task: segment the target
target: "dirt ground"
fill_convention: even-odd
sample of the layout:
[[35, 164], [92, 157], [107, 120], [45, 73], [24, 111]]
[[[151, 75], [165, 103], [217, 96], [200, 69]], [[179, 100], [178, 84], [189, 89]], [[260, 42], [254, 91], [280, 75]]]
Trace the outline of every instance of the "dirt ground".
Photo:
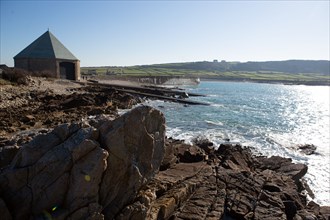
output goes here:
[[12, 86], [14, 85], [0, 85], [0, 146], [5, 144], [12, 136], [32, 130], [41, 130], [55, 127], [56, 125], [68, 122], [81, 121], [87, 118], [96, 115], [104, 114], [116, 117], [118, 113], [117, 109], [121, 109], [130, 108], [134, 105], [140, 102], [140, 98], [109, 88], [100, 88], [96, 86], [89, 86], [78, 83], [72, 81], [56, 79], [36, 78], [30, 78], [28, 85]]

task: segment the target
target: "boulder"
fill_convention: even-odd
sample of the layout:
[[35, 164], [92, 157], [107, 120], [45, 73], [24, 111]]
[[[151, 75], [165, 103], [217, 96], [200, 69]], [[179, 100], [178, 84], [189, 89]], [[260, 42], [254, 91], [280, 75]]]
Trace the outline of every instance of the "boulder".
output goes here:
[[202, 149], [207, 153], [209, 154], [214, 152], [215, 148], [214, 150], [214, 144], [206, 138], [198, 136], [199, 137], [194, 138], [192, 142], [196, 145]]
[[7, 220], [11, 220], [12, 218], [12, 217], [8, 209], [6, 204], [2, 198], [0, 198], [0, 207], [1, 219]]
[[59, 219], [113, 219], [126, 204], [132, 202], [140, 188], [146, 184], [158, 171], [164, 156], [165, 122], [163, 114], [154, 108], [141, 106], [114, 120], [104, 117], [92, 120], [93, 127], [88, 124], [77, 123], [60, 125], [47, 134], [40, 134], [31, 141], [18, 149], [3, 148], [0, 155], [5, 156], [8, 161], [2, 161], [7, 166], [0, 170], [0, 208], [6, 217], [16, 219], [42, 219], [46, 218]]
[[113, 121], [105, 122], [100, 128], [100, 137], [101, 145], [109, 152], [109, 156], [107, 160], [108, 167], [105, 171], [100, 187], [100, 203], [104, 208], [103, 212], [106, 219], [113, 219], [118, 212], [129, 202], [133, 200], [142, 186], [148, 182], [155, 174], [159, 169], [165, 153], [164, 145], [165, 133], [165, 118], [161, 112], [150, 107], [145, 106], [141, 106], [134, 109]]
[[108, 154], [105, 150], [101, 148], [96, 140], [98, 135], [96, 130], [91, 127], [84, 128], [81, 124], [66, 124], [56, 128], [52, 132], [45, 135], [40, 135], [26, 145], [22, 146], [9, 167], [1, 171], [0, 176], [0, 183], [1, 193], [14, 220], [15, 219], [28, 219], [34, 216], [36, 218], [46, 215], [53, 218], [61, 216], [60, 220], [82, 208], [87, 207], [93, 203], [98, 202], [98, 190], [102, 175], [106, 167], [106, 159]]
[[259, 169], [265, 170], [269, 169], [270, 170], [274, 170], [283, 174], [289, 176], [297, 182], [306, 174], [308, 169], [307, 165], [303, 164], [296, 164], [292, 163], [292, 159], [288, 158], [284, 158], [279, 156], [272, 156], [268, 158], [266, 157], [258, 157], [256, 161], [256, 164]]
[[250, 149], [246, 148], [243, 147], [239, 145], [227, 144], [221, 144], [217, 150], [217, 154], [221, 156], [221, 165], [227, 168], [229, 168], [235, 170], [241, 170], [250, 171], [254, 170], [254, 163]]
[[301, 153], [308, 155], [314, 154], [317, 148], [315, 145], [311, 144], [307, 144], [303, 145], [299, 145], [298, 148], [299, 149]]
[[4, 167], [10, 164], [13, 159], [18, 151], [19, 151], [19, 147], [15, 146], [3, 146], [5, 147], [0, 147], [0, 168]]
[[174, 164], [178, 162], [178, 160], [176, 156], [175, 155], [175, 150], [173, 146], [174, 145], [170, 143], [170, 140], [167, 140], [165, 144], [165, 151], [163, 160], [161, 165], [160, 168], [161, 171], [165, 170], [169, 168], [174, 165]]
[[200, 148], [194, 145], [180, 144], [175, 146], [175, 153], [178, 158], [180, 162], [187, 163], [191, 163], [203, 161], [205, 158], [206, 160], [206, 156], [203, 150]]

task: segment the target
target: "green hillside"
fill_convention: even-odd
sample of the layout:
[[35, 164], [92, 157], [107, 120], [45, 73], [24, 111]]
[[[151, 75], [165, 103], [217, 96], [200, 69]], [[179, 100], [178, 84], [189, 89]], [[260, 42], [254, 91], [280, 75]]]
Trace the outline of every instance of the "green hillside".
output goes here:
[[330, 85], [330, 75], [329, 73], [330, 61], [291, 60], [286, 61], [249, 62], [229, 62], [223, 61], [219, 62], [215, 61], [211, 62], [204, 61], [200, 62], [174, 63], [135, 66], [123, 67], [82, 67], [81, 71], [83, 75], [92, 75], [100, 77], [105, 76], [128, 77], [163, 76], [174, 76], [197, 77], [204, 79], [220, 80], [243, 81], [249, 81], [268, 82], [281, 83], [304, 84]]

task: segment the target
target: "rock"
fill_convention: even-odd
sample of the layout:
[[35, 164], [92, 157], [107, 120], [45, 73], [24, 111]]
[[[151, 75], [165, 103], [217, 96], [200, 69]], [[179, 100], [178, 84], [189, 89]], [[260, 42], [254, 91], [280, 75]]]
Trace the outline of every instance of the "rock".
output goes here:
[[180, 144], [175, 146], [175, 153], [177, 156], [180, 162], [186, 163], [190, 163], [203, 161], [206, 157], [205, 153], [198, 147], [194, 145]]
[[289, 176], [297, 182], [306, 174], [308, 169], [307, 165], [303, 164], [289, 164], [291, 165], [283, 166], [276, 171], [278, 171], [284, 174]]
[[209, 154], [214, 152], [214, 150], [213, 143], [208, 140], [208, 139], [201, 137], [197, 137], [195, 138], [194, 138], [192, 142], [196, 145], [202, 149], [207, 153]]
[[[178, 218], [186, 217], [184, 218], [194, 217], [195, 220], [198, 216], [202, 217], [206, 217], [209, 211], [214, 204], [213, 197], [214, 193], [216, 193], [216, 178], [214, 178], [214, 172], [211, 167], [204, 162], [199, 162], [195, 163], [180, 163], [156, 175], [155, 180], [161, 185], [156, 185], [156, 189], [153, 182], [152, 184], [146, 187], [154, 191], [157, 196], [154, 200], [150, 202], [149, 209], [147, 216], [147, 219], [167, 219], [174, 215]], [[213, 181], [207, 181], [209, 179]], [[149, 206], [145, 204], [147, 208]]]
[[[115, 119], [108, 116], [98, 116], [83, 123], [62, 124], [50, 132], [46, 131], [35, 137], [26, 131], [27, 136], [11, 140], [1, 139], [0, 155], [7, 160], [0, 171], [0, 203], [1, 219], [116, 219], [280, 219], [329, 219], [330, 208], [311, 202], [307, 205], [307, 198], [302, 192], [308, 189], [301, 179], [307, 171], [307, 165], [292, 163], [291, 159], [277, 156], [267, 157], [254, 156], [249, 148], [233, 143], [222, 144], [216, 151], [207, 140], [203, 140], [193, 145], [188, 145], [181, 141], [170, 139], [165, 142], [165, 120], [162, 113], [150, 107], [140, 106]], [[107, 96], [95, 95], [95, 103], [109, 102]], [[90, 106], [79, 106], [87, 111], [95, 109]], [[76, 108], [71, 108], [68, 112], [79, 114]], [[26, 143], [18, 149], [11, 146]], [[54, 97], [60, 102], [62, 97]], [[123, 96], [123, 100], [131, 98]], [[63, 111], [60, 115], [66, 115]]]
[[259, 157], [257, 160], [258, 168], [262, 169], [263, 170], [269, 169], [271, 170], [275, 170], [292, 178], [297, 182], [307, 173], [308, 167], [304, 164], [294, 164], [290, 158], [284, 158], [277, 156], [273, 156], [268, 158], [264, 157]]
[[222, 166], [235, 170], [241, 170], [250, 171], [254, 169], [254, 160], [252, 159], [252, 155], [249, 149], [247, 148], [243, 148], [239, 145], [225, 144], [221, 144], [218, 149], [217, 152], [222, 158], [221, 162]]
[[[164, 156], [165, 120], [162, 113], [149, 107], [139, 107], [112, 121], [105, 117], [100, 117], [98, 121], [94, 120], [91, 121], [95, 128], [85, 124], [64, 124], [45, 134], [40, 134], [19, 149], [9, 166], [0, 171], [0, 194], [5, 202], [0, 204], [4, 214], [7, 206], [12, 219], [41, 219], [45, 218], [62, 219], [113, 219], [126, 204], [132, 202], [140, 189], [151, 180], [158, 171]], [[1, 148], [3, 155], [10, 160], [14, 155], [9, 156], [4, 154], [11, 149]], [[145, 195], [142, 200], [149, 201], [149, 197]]]
[[[48, 151], [58, 145], [62, 143], [81, 128], [78, 124], [74, 124], [70, 125], [68, 124], [64, 124], [55, 128], [51, 133], [43, 135], [38, 136], [29, 143], [22, 148], [20, 150], [14, 159], [12, 164], [15, 168], [26, 167], [36, 163], [37, 160]], [[71, 137], [72, 146], [75, 142], [80, 140], [74, 140], [75, 136]], [[85, 138], [82, 136], [80, 136], [80, 139]]]
[[10, 212], [14, 219], [28, 219], [33, 216], [37, 217], [41, 216], [45, 213], [50, 216], [59, 216], [63, 219], [75, 210], [83, 208], [98, 201], [98, 190], [102, 175], [106, 167], [106, 159], [108, 155], [106, 151], [102, 149], [96, 141], [97, 137], [97, 132], [92, 127], [84, 128], [80, 125], [76, 124], [70, 125], [63, 125], [54, 129], [51, 133], [38, 136], [28, 144], [23, 146], [16, 155], [10, 166], [1, 172], [0, 177], [0, 184], [1, 192]]
[[87, 206], [79, 209], [77, 210], [67, 218], [70, 220], [74, 220], [79, 219], [84, 220], [82, 219], [91, 220], [104, 220], [104, 216], [101, 212], [102, 210], [102, 206], [101, 206], [97, 203], [92, 203]]
[[106, 159], [109, 155], [108, 156], [108, 152], [99, 147], [96, 142], [89, 141], [84, 143], [84, 145], [89, 145], [94, 149], [85, 156], [76, 162], [73, 166], [71, 170], [69, 184], [69, 190], [66, 195], [66, 204], [70, 204], [70, 208], [69, 211], [73, 211], [79, 208], [85, 207], [92, 203], [96, 203], [99, 201], [99, 197], [98, 193], [99, 189], [99, 185], [101, 182], [102, 175], [106, 168], [107, 164]]
[[6, 146], [4, 147], [0, 147], [0, 168], [2, 168], [10, 164], [13, 159], [19, 150], [19, 147], [15, 146]]
[[24, 116], [21, 120], [21, 122], [26, 123], [30, 122], [36, 119], [35, 118], [35, 117], [31, 115], [28, 115]]
[[279, 156], [272, 156], [268, 158], [266, 157], [258, 157], [257, 164], [258, 168], [262, 169], [263, 170], [269, 169], [272, 170], [276, 170], [283, 166], [285, 166], [292, 163], [292, 159], [288, 158], [284, 158]]
[[330, 219], [330, 206], [321, 206], [320, 209], [319, 213], [320, 215], [320, 219], [321, 217], [325, 219]]
[[165, 151], [163, 160], [161, 165], [160, 168], [161, 171], [165, 170], [174, 165], [178, 160], [174, 153], [175, 153], [175, 150], [172, 144], [171, 144], [168, 139], [165, 144]]
[[60, 104], [63, 109], [67, 109], [76, 108], [82, 106], [94, 105], [95, 104], [95, 100], [88, 96], [82, 96], [77, 94], [73, 94], [70, 96], [65, 100], [61, 103]]
[[298, 148], [299, 149], [301, 153], [308, 155], [314, 154], [317, 148], [315, 145], [311, 144], [307, 144], [303, 145], [299, 145]]
[[315, 214], [310, 212], [306, 210], [299, 210], [295, 216], [294, 219], [297, 220], [318, 220], [317, 216]]
[[178, 98], [182, 99], [189, 98], [189, 95], [185, 92], [184, 92], [180, 94]]
[[133, 200], [142, 186], [148, 182], [155, 174], [159, 169], [165, 153], [164, 145], [165, 133], [165, 120], [162, 113], [150, 107], [144, 106], [140, 106], [127, 113], [111, 122], [105, 122], [100, 128], [100, 135], [101, 145], [110, 153], [107, 161], [108, 167], [104, 174], [100, 189], [100, 203], [104, 208], [103, 212], [106, 219], [113, 219], [116, 214], [129, 202]]
[[8, 209], [6, 204], [2, 198], [0, 198], [0, 207], [1, 219], [7, 220], [11, 220], [12, 218], [12, 217]]
[[[206, 156], [214, 155], [218, 160], [194, 162], [193, 160], [174, 164], [159, 172], [149, 184], [141, 189], [133, 204], [126, 206], [118, 219], [128, 219], [136, 217], [142, 219], [284, 219], [307, 219], [314, 216], [320, 219], [326, 219], [317, 208], [306, 207], [306, 198], [300, 193], [304, 187], [297, 184], [303, 174], [304, 167], [294, 163], [289, 159], [276, 157], [272, 160], [268, 158], [253, 156], [250, 150], [239, 145], [227, 144], [220, 146], [218, 150]], [[186, 146], [182, 141], [168, 140], [166, 145], [173, 145], [170, 149], [185, 152], [193, 146]], [[198, 149], [194, 145], [192, 153]], [[178, 159], [182, 153], [177, 155]]]

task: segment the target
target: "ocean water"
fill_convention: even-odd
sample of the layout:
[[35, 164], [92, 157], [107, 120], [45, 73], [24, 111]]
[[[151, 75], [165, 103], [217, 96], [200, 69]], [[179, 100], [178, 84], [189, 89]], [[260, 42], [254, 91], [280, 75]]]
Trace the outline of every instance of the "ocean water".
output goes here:
[[[252, 146], [255, 153], [267, 156], [277, 155], [292, 158], [294, 162], [308, 164], [308, 172], [305, 177], [309, 185], [315, 194], [315, 202], [324, 205], [330, 205], [330, 129], [330, 115], [329, 111], [330, 91], [328, 86], [314, 86], [267, 84], [236, 82], [201, 82], [198, 86], [184, 88], [189, 92], [205, 94], [207, 97], [191, 97], [192, 100], [207, 102], [211, 106], [185, 106], [181, 104], [158, 101], [149, 101], [148, 104], [159, 109], [165, 114], [167, 126], [167, 136], [184, 140], [189, 143], [194, 138], [200, 136], [207, 138], [217, 145], [224, 142], [228, 139], [232, 142], [238, 142], [245, 146]], [[297, 150], [297, 146], [302, 144], [313, 144], [318, 147], [314, 155], [305, 155]]]

